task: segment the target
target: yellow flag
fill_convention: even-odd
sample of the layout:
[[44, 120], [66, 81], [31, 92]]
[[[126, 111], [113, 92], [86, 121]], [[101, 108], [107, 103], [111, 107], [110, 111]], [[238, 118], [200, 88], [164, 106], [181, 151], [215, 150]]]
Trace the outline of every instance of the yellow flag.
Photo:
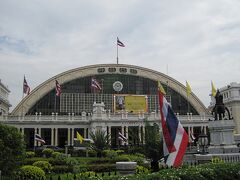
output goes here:
[[217, 92], [215, 87], [212, 81], [211, 80], [212, 92], [212, 96], [215, 97]]
[[191, 88], [188, 82], [186, 80], [186, 88], [187, 96], [189, 96], [191, 92]]
[[162, 85], [161, 84], [159, 80], [158, 83], [158, 88], [161, 93], [165, 95], [166, 95], [166, 93]]
[[77, 139], [80, 141], [81, 145], [84, 139], [77, 131]]

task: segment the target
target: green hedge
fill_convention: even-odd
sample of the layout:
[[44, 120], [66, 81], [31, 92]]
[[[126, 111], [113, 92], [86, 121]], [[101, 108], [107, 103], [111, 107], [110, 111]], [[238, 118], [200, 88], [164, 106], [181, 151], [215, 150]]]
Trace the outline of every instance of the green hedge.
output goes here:
[[240, 163], [220, 163], [218, 164], [209, 164], [199, 165], [195, 167], [188, 167], [176, 169], [163, 169], [156, 173], [148, 174], [149, 173], [128, 176], [124, 179], [129, 180], [150, 180], [154, 179], [169, 180], [167, 179], [176, 180], [180, 180], [178, 179], [185, 180], [216, 180], [214, 179], [223, 180], [236, 180], [240, 179]]
[[54, 150], [49, 148], [46, 148], [42, 150], [42, 154], [46, 156], [47, 157], [51, 157], [54, 152]]
[[27, 151], [26, 153], [26, 157], [29, 158], [33, 158], [35, 156], [35, 152], [33, 151]]
[[35, 166], [27, 165], [26, 166], [22, 166], [18, 172], [17, 173], [16, 179], [26, 179], [37, 180], [41, 179], [42, 180], [46, 179], [45, 174], [45, 172], [40, 168]]
[[52, 168], [51, 164], [47, 161], [37, 161], [33, 163], [33, 167], [34, 166], [41, 168], [43, 170], [44, 170], [45, 173], [50, 173], [52, 169]]
[[34, 162], [39, 161], [49, 161], [49, 158], [38, 157], [35, 157], [31, 158], [27, 158], [23, 161], [23, 165], [32, 165]]

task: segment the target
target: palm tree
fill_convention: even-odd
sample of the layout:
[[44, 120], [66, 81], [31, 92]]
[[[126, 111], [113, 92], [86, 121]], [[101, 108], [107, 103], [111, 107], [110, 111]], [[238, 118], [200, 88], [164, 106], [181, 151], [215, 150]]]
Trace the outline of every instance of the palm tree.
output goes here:
[[150, 126], [149, 122], [145, 121], [145, 125], [146, 129], [145, 134], [145, 151], [146, 155], [150, 160], [151, 158], [151, 170], [155, 172], [159, 170], [159, 167], [158, 162], [163, 156], [163, 142], [160, 136], [159, 126], [156, 124], [155, 124], [152, 126]]
[[108, 149], [110, 144], [110, 140], [109, 136], [106, 132], [101, 130], [97, 130], [95, 133], [91, 132], [90, 131], [90, 135], [94, 143], [92, 145], [91, 143], [91, 148], [97, 152], [97, 157], [102, 157], [102, 151]]

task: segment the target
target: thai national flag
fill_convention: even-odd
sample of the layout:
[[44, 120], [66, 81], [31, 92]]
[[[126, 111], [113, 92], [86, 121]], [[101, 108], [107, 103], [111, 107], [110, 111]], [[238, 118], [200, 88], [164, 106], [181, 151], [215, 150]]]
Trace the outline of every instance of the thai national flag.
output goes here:
[[161, 117], [163, 136], [163, 145], [164, 157], [165, 163], [169, 166], [177, 167], [181, 165], [182, 164], [182, 160], [186, 150], [188, 143], [188, 135], [183, 127], [180, 122], [175, 115], [170, 105], [167, 101], [159, 89], [159, 101]]
[[127, 138], [120, 132], [118, 132], [118, 139], [122, 141], [127, 142]]
[[122, 47], [126, 47], [125, 46], [118, 38], [117, 36], [117, 45]]
[[56, 87], [55, 88], [56, 92], [56, 96], [60, 96], [61, 94], [61, 86], [56, 79]]
[[35, 134], [35, 140], [44, 144], [45, 144], [45, 140], [38, 134]]
[[26, 80], [25, 76], [24, 75], [23, 88], [23, 93], [29, 95], [30, 93], [30, 88]]
[[94, 89], [101, 90], [102, 89], [100, 83], [94, 78], [92, 78], [91, 81], [91, 87], [96, 88]]

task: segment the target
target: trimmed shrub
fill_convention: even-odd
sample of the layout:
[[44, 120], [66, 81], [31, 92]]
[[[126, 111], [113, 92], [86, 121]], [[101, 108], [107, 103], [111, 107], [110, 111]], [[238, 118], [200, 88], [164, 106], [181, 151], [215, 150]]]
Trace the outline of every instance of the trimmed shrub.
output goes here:
[[97, 152], [94, 150], [89, 150], [88, 152], [88, 156], [91, 157], [96, 157], [97, 156]]
[[26, 157], [29, 158], [33, 158], [35, 156], [35, 152], [31, 151], [27, 151], [26, 153]]
[[51, 157], [51, 156], [54, 151], [55, 150], [48, 148], [46, 148], [42, 150], [42, 154], [46, 156], [47, 157]]
[[38, 162], [34, 162], [33, 165], [34, 166], [41, 168], [43, 170], [44, 170], [45, 173], [50, 173], [52, 169], [52, 168], [51, 164], [47, 161], [36, 161]]
[[108, 158], [98, 158], [93, 160], [92, 160], [87, 163], [90, 164], [103, 164], [111, 162], [111, 161], [113, 161]]
[[136, 169], [136, 174], [149, 174], [150, 172], [150, 170], [142, 166], [137, 166]]
[[55, 165], [66, 165], [66, 163], [65, 159], [57, 158], [49, 158], [49, 160], [48, 160], [50, 164]]
[[91, 164], [93, 165], [88, 165], [88, 171], [99, 172], [104, 172], [115, 171], [116, 169], [116, 165], [114, 164], [103, 164], [105, 165], [99, 164]]
[[63, 153], [58, 152], [54, 152], [50, 155], [52, 156], [50, 157], [57, 158], [57, 156], [61, 155]]
[[109, 157], [107, 158], [113, 159], [117, 157], [118, 155], [118, 153], [114, 150], [104, 150], [103, 153], [103, 157]]
[[40, 161], [49, 161], [49, 159], [41, 157], [35, 157], [31, 158], [27, 158], [23, 161], [23, 165], [31, 165], [35, 162]]
[[111, 161], [111, 162], [116, 163], [114, 162], [125, 161], [127, 162], [132, 160], [129, 158], [129, 155], [125, 155], [127, 154], [118, 156]]
[[73, 171], [73, 167], [72, 167], [65, 165], [57, 165], [53, 166], [53, 167], [52, 171], [57, 174], [70, 173], [74, 172]]
[[90, 177], [94, 177], [95, 176], [95, 172], [91, 171], [86, 171], [88, 172], [83, 172], [76, 175], [77, 179], [81, 179]]
[[35, 166], [27, 165], [26, 166], [22, 166], [18, 172], [17, 175], [17, 179], [26, 179], [37, 180], [41, 179], [42, 180], [46, 179], [45, 174], [45, 172], [40, 168]]
[[73, 166], [73, 172], [74, 174], [78, 173], [82, 173], [88, 171], [88, 166], [85, 164], [81, 165], [77, 165]]

